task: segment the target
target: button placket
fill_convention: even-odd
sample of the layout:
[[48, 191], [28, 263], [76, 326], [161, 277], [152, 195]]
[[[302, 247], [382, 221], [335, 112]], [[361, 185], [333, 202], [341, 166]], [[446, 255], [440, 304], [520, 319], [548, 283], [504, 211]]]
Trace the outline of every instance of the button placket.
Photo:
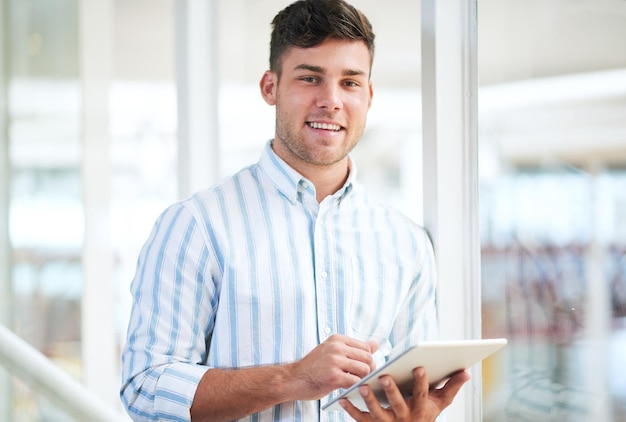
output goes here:
[[330, 267], [329, 245], [327, 227], [324, 223], [324, 214], [328, 209], [327, 204], [323, 203], [320, 207], [320, 212], [316, 220], [315, 251], [316, 261], [318, 261], [317, 270], [318, 276], [316, 286], [318, 298], [318, 326], [320, 342], [324, 341], [336, 331], [336, 323], [333, 310], [336, 305], [336, 299], [334, 293], [332, 284], [333, 282]]

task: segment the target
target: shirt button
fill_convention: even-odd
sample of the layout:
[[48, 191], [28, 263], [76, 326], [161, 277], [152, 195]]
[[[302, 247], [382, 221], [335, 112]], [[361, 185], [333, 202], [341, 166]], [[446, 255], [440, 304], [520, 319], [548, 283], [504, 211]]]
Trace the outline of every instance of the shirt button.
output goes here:
[[321, 274], [320, 274], [323, 279], [327, 278], [328, 274], [326, 271], [322, 271]]
[[324, 329], [324, 333], [327, 335], [329, 335], [331, 332], [331, 328], [329, 327], [325, 327]]
[[308, 183], [303, 181], [302, 183], [301, 181], [301, 186], [305, 189], [309, 188], [308, 187]]

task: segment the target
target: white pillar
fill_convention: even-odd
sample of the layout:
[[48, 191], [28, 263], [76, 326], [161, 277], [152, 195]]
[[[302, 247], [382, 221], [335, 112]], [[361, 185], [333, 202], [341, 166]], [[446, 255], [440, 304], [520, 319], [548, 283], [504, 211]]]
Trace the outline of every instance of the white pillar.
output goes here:
[[[424, 169], [424, 223], [433, 238], [439, 273], [438, 304], [441, 339], [481, 338], [480, 272], [480, 239], [478, 225], [478, 176], [477, 137], [476, 14], [475, 3], [469, 0], [422, 0], [422, 70]], [[482, 421], [481, 402], [481, 375], [479, 365], [472, 373], [472, 381], [464, 387], [446, 412], [448, 421]]]
[[178, 163], [179, 197], [183, 198], [195, 192], [206, 188], [218, 181], [220, 176], [219, 159], [219, 123], [218, 102], [219, 96], [218, 59], [218, 0], [176, 0], [176, 48], [178, 108]]
[[80, 0], [79, 5], [80, 75], [82, 86], [82, 166], [83, 196], [85, 219], [83, 253], [83, 270], [84, 282], [81, 312], [82, 316], [82, 353], [84, 372], [84, 383], [103, 400], [113, 406], [119, 406], [118, 389], [117, 338], [115, 334], [113, 301], [114, 293], [113, 270], [113, 255], [110, 240], [110, 184], [111, 176], [109, 118], [109, 88], [112, 75], [113, 25], [114, 0]]

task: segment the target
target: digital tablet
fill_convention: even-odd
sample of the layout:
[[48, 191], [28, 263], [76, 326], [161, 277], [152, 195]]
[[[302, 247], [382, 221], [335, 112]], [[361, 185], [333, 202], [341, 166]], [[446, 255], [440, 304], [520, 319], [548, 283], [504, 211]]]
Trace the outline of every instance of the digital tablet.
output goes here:
[[505, 346], [508, 341], [503, 338], [495, 339], [460, 340], [452, 341], [429, 341], [421, 342], [410, 348], [370, 374], [322, 407], [323, 410], [343, 410], [338, 402], [343, 398], [347, 398], [358, 408], [362, 410], [368, 410], [358, 391], [358, 387], [362, 385], [369, 385], [383, 407], [388, 407], [388, 402], [385, 394], [377, 379], [383, 375], [390, 375], [399, 387], [404, 396], [410, 396], [412, 392], [413, 380], [413, 369], [421, 366], [425, 367], [431, 389], [455, 373], [469, 368]]

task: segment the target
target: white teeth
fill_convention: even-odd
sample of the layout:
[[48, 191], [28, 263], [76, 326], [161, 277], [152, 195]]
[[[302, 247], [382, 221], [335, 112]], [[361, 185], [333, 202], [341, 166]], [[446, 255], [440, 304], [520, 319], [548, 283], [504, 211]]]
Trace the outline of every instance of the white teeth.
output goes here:
[[313, 122], [309, 122], [309, 126], [315, 129], [322, 129], [326, 130], [339, 131], [341, 128], [341, 126], [337, 125], [322, 123]]

